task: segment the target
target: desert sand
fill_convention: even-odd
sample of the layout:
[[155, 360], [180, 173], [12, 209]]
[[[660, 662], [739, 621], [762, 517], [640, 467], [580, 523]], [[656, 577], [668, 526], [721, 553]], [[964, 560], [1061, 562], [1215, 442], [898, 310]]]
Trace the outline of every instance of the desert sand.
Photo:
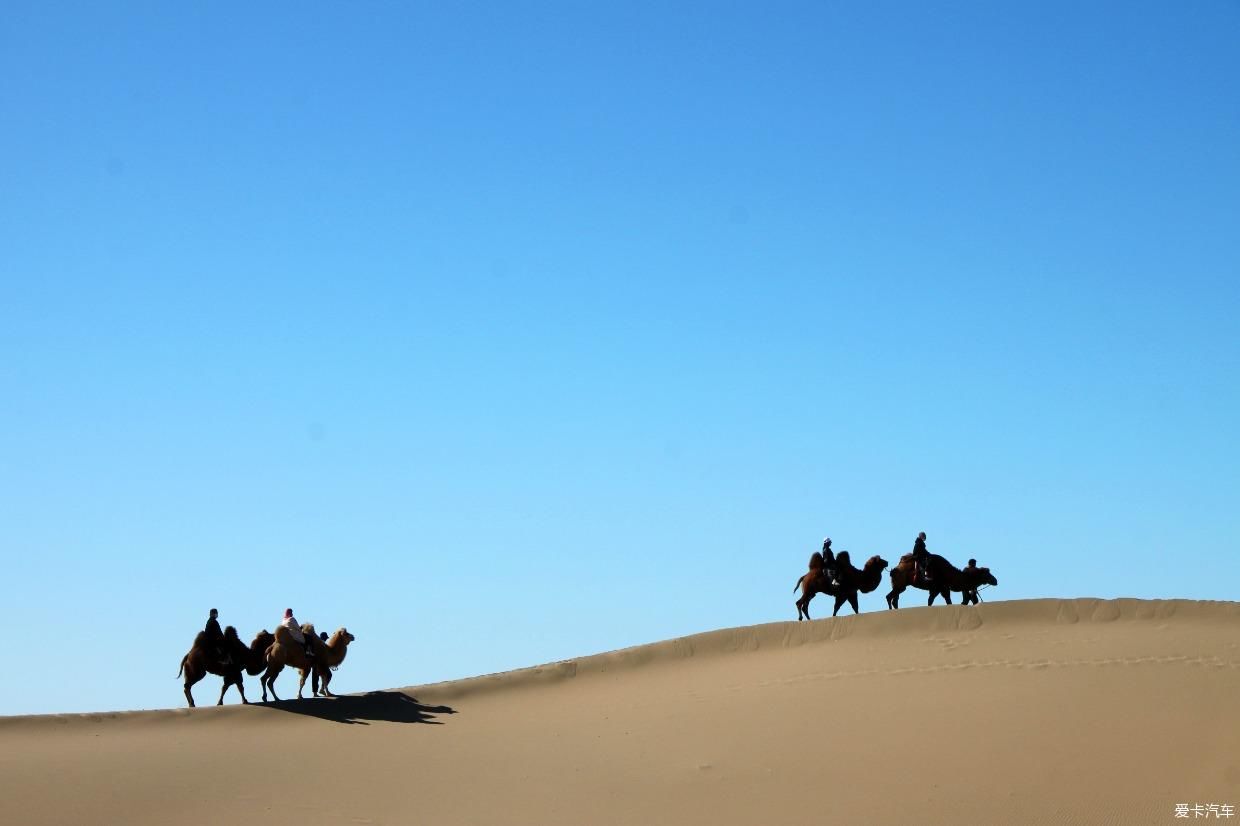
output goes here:
[[[785, 622], [717, 631], [508, 673], [446, 683], [300, 702], [143, 712], [0, 718], [0, 821], [15, 824], [584, 824], [1175, 823], [1176, 804], [1240, 806], [1240, 603], [1078, 599], [993, 602], [974, 607], [907, 608], [803, 623]], [[200, 702], [213, 701], [220, 679], [210, 676], [196, 688]], [[279, 685], [290, 693], [296, 681], [286, 676]]]

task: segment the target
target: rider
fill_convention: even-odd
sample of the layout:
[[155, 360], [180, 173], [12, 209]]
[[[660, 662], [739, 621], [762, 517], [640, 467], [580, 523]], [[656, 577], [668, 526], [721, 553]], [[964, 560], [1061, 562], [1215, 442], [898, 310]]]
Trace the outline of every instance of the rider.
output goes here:
[[294, 641], [303, 646], [307, 658], [312, 658], [314, 654], [311, 641], [302, 633], [300, 625], [294, 616], [291, 608], [286, 608], [283, 619], [280, 624], [286, 628]]
[[921, 580], [926, 581], [931, 579], [930, 573], [928, 569], [929, 554], [926, 548], [926, 534], [924, 531], [919, 533], [914, 545], [912, 553], [915, 560], [917, 572]]
[[836, 578], [837, 571], [835, 554], [831, 549], [832, 540], [829, 536], [823, 540], [822, 552], [824, 571], [827, 580], [834, 587], [838, 585]]
[[224, 643], [224, 636], [217, 619], [218, 615], [217, 609], [212, 608], [209, 613], [209, 617], [204, 629], [207, 643], [220, 663], [226, 665], [230, 664], [231, 659]]

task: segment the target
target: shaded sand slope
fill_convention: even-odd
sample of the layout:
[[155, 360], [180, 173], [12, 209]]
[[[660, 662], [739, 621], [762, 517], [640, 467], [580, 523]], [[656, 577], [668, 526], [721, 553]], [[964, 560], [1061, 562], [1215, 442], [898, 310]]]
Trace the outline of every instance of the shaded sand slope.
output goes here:
[[[725, 630], [505, 674], [360, 696], [263, 706], [96, 715], [0, 718], [0, 785], [6, 823], [347, 823], [495, 824], [1172, 823], [1176, 803], [1226, 803], [1240, 808], [1240, 603], [1079, 599], [909, 609], [807, 623], [780, 623]], [[206, 699], [219, 684], [211, 677], [198, 691]]]

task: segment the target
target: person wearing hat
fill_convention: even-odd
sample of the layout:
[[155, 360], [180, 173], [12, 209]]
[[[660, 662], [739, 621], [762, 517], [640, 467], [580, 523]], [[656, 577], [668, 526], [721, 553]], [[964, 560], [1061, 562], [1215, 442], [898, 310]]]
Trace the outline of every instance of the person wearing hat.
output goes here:
[[928, 568], [929, 554], [926, 547], [926, 534], [924, 531], [919, 533], [914, 545], [912, 553], [916, 563], [916, 567], [920, 580], [927, 581], [931, 579]]
[[291, 608], [285, 608], [284, 616], [280, 624], [287, 629], [290, 635], [295, 642], [302, 645], [308, 658], [312, 658], [314, 654], [311, 642], [302, 632], [301, 627], [294, 616]]
[[823, 540], [822, 551], [824, 570], [827, 581], [835, 588], [838, 584], [836, 577], [837, 568], [835, 554], [831, 548], [832, 542], [832, 538], [828, 537]]
[[224, 646], [224, 636], [218, 621], [218, 609], [212, 608], [209, 613], [209, 617], [204, 629], [207, 643], [219, 662], [225, 665], [230, 663], [230, 658]]

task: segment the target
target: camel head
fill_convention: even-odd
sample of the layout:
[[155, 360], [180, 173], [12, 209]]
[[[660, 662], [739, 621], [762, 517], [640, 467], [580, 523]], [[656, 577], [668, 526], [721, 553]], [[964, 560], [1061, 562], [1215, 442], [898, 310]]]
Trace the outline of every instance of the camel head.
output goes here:
[[336, 645], [346, 646], [351, 642], [355, 640], [355, 636], [349, 632], [345, 627], [341, 627], [331, 637], [327, 644], [330, 647], [336, 647]]
[[876, 571], [880, 573], [887, 567], [889, 563], [879, 555], [874, 555], [865, 562], [864, 570], [869, 571]]
[[971, 570], [966, 569], [965, 574], [972, 581], [973, 587], [983, 585], [998, 586], [997, 578], [993, 576], [989, 568], [983, 567], [979, 567]]

